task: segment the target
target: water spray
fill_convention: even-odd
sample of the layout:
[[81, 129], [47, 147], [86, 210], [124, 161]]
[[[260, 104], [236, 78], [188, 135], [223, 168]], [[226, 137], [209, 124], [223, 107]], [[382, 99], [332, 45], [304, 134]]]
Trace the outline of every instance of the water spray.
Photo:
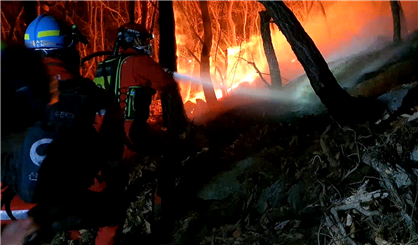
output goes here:
[[[291, 102], [303, 104], [308, 102], [303, 99], [302, 96], [297, 96], [301, 93], [295, 93], [294, 91], [284, 90], [274, 90], [266, 88], [249, 88], [251, 89], [239, 87], [231, 91], [231, 93], [238, 96], [242, 96], [255, 99], [272, 101], [277, 102]], [[184, 74], [179, 74], [181, 73], [171, 71], [165, 68], [164, 71], [172, 75], [174, 79], [178, 80], [187, 81], [204, 86], [212, 87], [213, 86], [211, 81], [197, 77]]]

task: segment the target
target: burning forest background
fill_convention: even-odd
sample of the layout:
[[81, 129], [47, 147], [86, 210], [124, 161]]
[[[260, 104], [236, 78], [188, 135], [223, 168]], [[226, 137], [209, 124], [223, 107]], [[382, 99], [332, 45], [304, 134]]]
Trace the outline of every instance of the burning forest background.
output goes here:
[[[158, 63], [159, 33], [158, 17], [159, 19], [158, 1], [36, 1], [30, 2], [2, 2], [1, 39], [15, 42], [22, 43], [25, 29], [30, 20], [39, 14], [48, 13], [65, 18], [68, 22], [76, 24], [89, 41], [89, 45], [78, 45], [82, 58], [99, 51], [112, 51], [119, 26], [134, 19], [135, 23], [140, 23], [156, 36], [153, 42], [154, 53], [153, 57]], [[220, 99], [227, 96], [242, 83], [252, 86], [264, 86], [263, 80], [271, 84], [269, 68], [263, 47], [260, 29], [260, 17], [259, 12], [264, 10], [263, 5], [255, 1], [207, 1], [212, 44], [210, 50], [210, 73], [216, 98]], [[327, 62], [362, 51], [380, 38], [384, 40], [391, 37], [393, 30], [390, 2], [382, 1], [359, 2], [355, 1], [344, 2], [338, 1], [287, 1], [287, 6], [291, 9], [315, 43]], [[198, 1], [174, 1], [175, 26], [178, 72], [200, 78], [200, 68], [204, 31], [201, 9]], [[304, 73], [303, 69], [285, 38], [272, 21], [270, 25], [274, 50], [279, 64], [282, 86]], [[402, 1], [403, 15], [401, 19], [406, 28], [402, 28], [403, 35], [417, 28], [417, 2]], [[185, 80], [179, 80], [184, 104], [188, 101], [195, 103], [197, 99], [206, 100], [201, 85]], [[97, 63], [104, 60], [104, 55], [86, 61], [82, 67], [82, 75], [93, 80]]]

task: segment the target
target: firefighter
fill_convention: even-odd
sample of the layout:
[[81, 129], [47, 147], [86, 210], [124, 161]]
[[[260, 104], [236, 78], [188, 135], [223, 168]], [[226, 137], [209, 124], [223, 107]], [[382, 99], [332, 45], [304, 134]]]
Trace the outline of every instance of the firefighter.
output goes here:
[[[121, 26], [118, 30], [118, 39], [115, 47], [114, 56], [99, 64], [95, 79], [95, 83], [113, 92], [120, 103], [121, 108], [124, 112], [126, 134], [132, 142], [128, 142], [126, 152], [131, 152], [141, 150], [148, 146], [144, 136], [148, 133], [147, 124], [153, 95], [157, 92], [161, 92], [161, 97], [169, 97], [170, 92], [178, 90], [178, 85], [170, 73], [166, 72], [151, 58], [152, 48], [150, 42], [154, 36], [148, 32], [146, 28], [139, 24], [132, 23], [128, 23]], [[185, 117], [184, 107], [177, 108], [173, 105], [165, 106], [171, 103], [170, 99], [167, 99], [167, 103], [162, 98], [163, 108], [163, 116], [168, 118], [170, 114], [177, 114], [178, 118]], [[188, 122], [179, 120], [174, 124], [172, 119], [169, 125], [165, 122], [167, 128], [174, 125], [178, 128], [182, 128]], [[120, 47], [123, 52], [117, 53]]]
[[[4, 178], [10, 177], [5, 175], [8, 166], [7, 157], [14, 149], [21, 146], [27, 128], [33, 125], [41, 116], [46, 105], [50, 102], [51, 98], [49, 91], [49, 80], [39, 57], [30, 52], [22, 46], [12, 45], [6, 45], [2, 40], [1, 45], [1, 58], [2, 62], [1, 77], [2, 84], [1, 95], [2, 101], [1, 105], [2, 123], [2, 136], [1, 149], [2, 157], [1, 182], [3, 183], [8, 181]], [[33, 232], [34, 224], [31, 219], [23, 219], [12, 223], [3, 230], [4, 223], [3, 221], [5, 214], [2, 209], [1, 215], [2, 225], [2, 232], [1, 239], [3, 245], [18, 244], [23, 244], [25, 237]], [[23, 73], [21, 67], [26, 67]], [[2, 194], [5, 189], [2, 185]]]
[[[176, 139], [183, 133], [188, 123], [178, 86], [171, 73], [162, 68], [159, 64], [152, 59], [152, 47], [150, 42], [154, 37], [142, 25], [134, 23], [128, 23], [119, 27], [117, 41], [114, 50], [113, 56], [100, 63], [96, 72], [95, 83], [114, 93], [124, 113], [127, 142], [124, 155], [125, 159], [133, 158], [138, 153], [150, 152], [149, 148], [154, 146], [150, 143], [155, 140], [150, 134], [148, 122], [153, 95], [159, 92], [161, 99], [164, 125], [168, 130], [171, 139]], [[166, 193], [171, 192], [174, 185], [174, 176], [172, 176], [175, 165], [171, 162], [175, 161], [170, 155], [166, 154], [167, 158], [167, 163], [161, 165], [158, 171], [161, 175], [158, 179], [158, 196], [162, 196]], [[176, 145], [175, 141], [171, 140], [171, 145]], [[157, 203], [161, 199], [157, 197], [156, 199]], [[158, 142], [160, 147], [163, 142]], [[121, 47], [121, 53], [118, 52]]]
[[[92, 81], [81, 77], [79, 70], [80, 57], [76, 47], [78, 42], [88, 43], [85, 37], [80, 34], [75, 25], [71, 26], [49, 15], [39, 15], [28, 27], [25, 34], [25, 41], [26, 47], [41, 57], [50, 82], [50, 91], [53, 95], [42, 125], [38, 130], [44, 130], [56, 127], [50, 134], [65, 132], [65, 136], [48, 141], [47, 148], [48, 152], [47, 156], [33, 155], [30, 148], [30, 160], [38, 166], [42, 165], [37, 173], [32, 172], [28, 179], [36, 182], [36, 192], [33, 198], [36, 204], [27, 215], [36, 218], [38, 223], [46, 225], [52, 222], [55, 230], [82, 229], [86, 226], [100, 226], [96, 240], [96, 244], [113, 244], [117, 227], [109, 217], [118, 218], [109, 209], [114, 202], [93, 193], [107, 193], [111, 186], [106, 186], [110, 177], [101, 172], [111, 168], [122, 155], [125, 138], [122, 115], [119, 106], [108, 92], [95, 86]], [[17, 194], [11, 203], [17, 203], [16, 199], [22, 199], [29, 200], [27, 196]], [[121, 217], [121, 209], [114, 205], [117, 214]], [[22, 159], [25, 159], [25, 147], [22, 147]], [[15, 186], [25, 186], [23, 181]], [[28, 134], [24, 140], [30, 141]], [[16, 154], [17, 162], [21, 157]], [[105, 210], [107, 207], [107, 213], [99, 213]], [[76, 222], [71, 223], [75, 216]], [[73, 129], [67, 125], [74, 125]], [[25, 161], [21, 165], [25, 168]], [[80, 196], [79, 200], [73, 196]], [[33, 203], [26, 203], [32, 207]], [[86, 190], [82, 189], [87, 186]]]

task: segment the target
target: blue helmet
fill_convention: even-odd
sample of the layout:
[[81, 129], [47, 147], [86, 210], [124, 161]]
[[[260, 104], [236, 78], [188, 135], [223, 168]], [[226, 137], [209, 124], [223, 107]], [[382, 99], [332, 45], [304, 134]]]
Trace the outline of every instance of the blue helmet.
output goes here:
[[26, 30], [24, 38], [26, 47], [32, 49], [63, 49], [68, 48], [69, 42], [68, 44], [69, 34], [71, 33], [67, 33], [54, 17], [47, 15], [40, 15], [33, 21], [29, 25]]

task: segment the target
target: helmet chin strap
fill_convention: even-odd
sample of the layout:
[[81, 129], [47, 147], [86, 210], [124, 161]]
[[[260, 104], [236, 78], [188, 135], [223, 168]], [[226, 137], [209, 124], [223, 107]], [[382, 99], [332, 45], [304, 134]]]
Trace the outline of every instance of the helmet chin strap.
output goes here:
[[133, 48], [137, 50], [138, 51], [142, 52], [148, 55], [151, 55], [152, 53], [152, 49], [151, 45], [146, 45], [148, 46], [134, 46]]
[[133, 44], [133, 48], [134, 48], [139, 51], [144, 52], [146, 54], [151, 55], [152, 53], [152, 48], [151, 44], [145, 45], [139, 45], [141, 44], [139, 40], [138, 39], [134, 39]]

